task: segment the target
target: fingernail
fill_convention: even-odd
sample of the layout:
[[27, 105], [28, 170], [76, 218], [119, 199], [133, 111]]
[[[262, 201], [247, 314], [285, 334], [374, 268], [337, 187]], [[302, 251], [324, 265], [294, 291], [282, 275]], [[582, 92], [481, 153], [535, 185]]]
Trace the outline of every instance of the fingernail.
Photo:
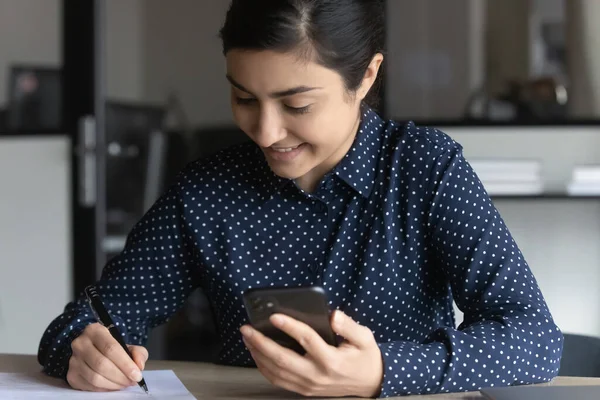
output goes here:
[[130, 378], [132, 379], [136, 382], [138, 382], [142, 380], [142, 375], [140, 371], [138, 370], [132, 370], [130, 374]]
[[279, 315], [272, 315], [271, 317], [271, 321], [274, 325], [278, 326], [282, 326], [284, 324], [285, 320]]
[[253, 330], [248, 326], [243, 326], [241, 329], [241, 333], [245, 336], [249, 338], [252, 336], [253, 332]]

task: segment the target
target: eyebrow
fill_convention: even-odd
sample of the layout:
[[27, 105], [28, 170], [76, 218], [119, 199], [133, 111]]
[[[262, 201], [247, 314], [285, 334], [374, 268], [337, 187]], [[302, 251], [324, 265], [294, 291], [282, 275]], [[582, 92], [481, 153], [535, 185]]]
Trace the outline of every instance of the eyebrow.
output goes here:
[[[296, 87], [268, 94], [270, 98], [279, 98], [286, 97], [311, 91], [320, 89], [322, 88], [317, 87], [301, 86]], [[242, 85], [235, 81], [231, 76], [227, 74], [226, 77], [229, 82], [238, 89], [249, 94], [254, 95]]]

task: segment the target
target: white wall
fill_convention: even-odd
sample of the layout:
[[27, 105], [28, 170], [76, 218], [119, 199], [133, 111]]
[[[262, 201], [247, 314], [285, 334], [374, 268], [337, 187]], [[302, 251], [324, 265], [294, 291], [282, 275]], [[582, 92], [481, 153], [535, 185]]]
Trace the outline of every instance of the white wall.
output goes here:
[[144, 0], [106, 0], [106, 86], [107, 94], [110, 98], [134, 101], [142, 100], [144, 93], [144, 46], [145, 42], [143, 14]]
[[210, 125], [232, 122], [229, 100], [229, 86], [225, 78], [225, 64], [218, 32], [223, 22], [229, 2], [222, 0], [171, 0], [167, 2], [163, 0], [146, 0], [144, 4], [144, 37], [145, 41], [144, 58], [144, 97], [154, 102], [164, 102], [171, 93], [175, 93], [181, 100], [190, 121], [193, 125]]
[[488, 90], [493, 93], [503, 90], [508, 80], [512, 79], [525, 80], [529, 78], [529, 8], [529, 1], [523, 0], [488, 0], [486, 24], [487, 29], [486, 36], [486, 81]]
[[0, 0], [0, 108], [5, 105], [8, 90], [7, 86], [8, 74], [10, 65], [15, 62], [23, 64], [41, 64], [56, 67], [61, 65], [61, 47], [62, 43], [61, 32], [61, 0]]
[[[398, 118], [426, 118], [434, 114], [438, 119], [455, 118], [462, 114], [470, 94], [483, 83], [483, 78], [482, 27], [485, 8], [479, 3], [468, 0], [424, 0], [396, 1], [390, 0], [388, 4], [388, 30], [387, 81], [386, 96], [388, 114]], [[473, 37], [474, 32], [481, 35]]]
[[555, 21], [559, 22], [564, 20], [565, 4], [568, 0], [529, 0], [531, 9], [535, 11], [538, 16], [542, 19], [546, 21]]

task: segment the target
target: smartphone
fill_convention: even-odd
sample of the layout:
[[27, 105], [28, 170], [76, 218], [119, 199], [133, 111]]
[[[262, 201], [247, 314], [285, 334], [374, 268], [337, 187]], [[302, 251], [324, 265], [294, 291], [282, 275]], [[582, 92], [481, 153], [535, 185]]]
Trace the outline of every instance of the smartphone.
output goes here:
[[326, 294], [323, 288], [318, 286], [309, 286], [307, 287], [278, 287], [256, 288], [250, 289], [244, 292], [243, 299], [250, 324], [256, 329], [282, 346], [293, 350], [302, 355], [306, 353], [303, 347], [293, 338], [271, 324], [269, 317], [275, 313], [284, 314], [304, 323], [311, 327], [323, 338], [325, 342], [333, 346], [338, 346], [337, 338], [332, 330], [330, 321], [331, 315]]

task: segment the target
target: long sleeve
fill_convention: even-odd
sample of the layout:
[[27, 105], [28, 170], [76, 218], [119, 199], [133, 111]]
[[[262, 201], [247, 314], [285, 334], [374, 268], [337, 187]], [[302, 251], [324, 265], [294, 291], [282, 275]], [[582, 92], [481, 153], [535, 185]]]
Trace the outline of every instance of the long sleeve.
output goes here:
[[[184, 217], [185, 208], [180, 193], [180, 185], [174, 185], [156, 203], [136, 225], [128, 236], [125, 249], [105, 266], [100, 279], [96, 284], [105, 304], [123, 335], [127, 343], [143, 345], [147, 339], [149, 329], [163, 323], [181, 307], [193, 289], [198, 286], [198, 274], [199, 265], [189, 229]], [[84, 329], [88, 324], [96, 322], [82, 294], [76, 301], [70, 303], [65, 307], [64, 312], [51, 323], [43, 335], [38, 352], [38, 360], [48, 375], [65, 378], [71, 353], [71, 343]]]
[[[475, 173], [463, 157], [461, 145], [454, 143], [439, 150], [423, 176], [423, 186], [429, 188], [429, 213], [426, 217], [431, 257], [436, 273], [444, 275], [450, 284], [453, 298], [464, 315], [464, 321], [458, 328], [442, 327], [435, 329], [423, 343], [398, 341], [380, 344], [384, 362], [384, 378], [381, 396], [479, 390], [483, 387], [525, 384], [551, 380], [557, 374], [562, 350], [562, 334], [554, 322], [534, 277], [505, 224]], [[433, 154], [438, 147], [431, 145]]]

